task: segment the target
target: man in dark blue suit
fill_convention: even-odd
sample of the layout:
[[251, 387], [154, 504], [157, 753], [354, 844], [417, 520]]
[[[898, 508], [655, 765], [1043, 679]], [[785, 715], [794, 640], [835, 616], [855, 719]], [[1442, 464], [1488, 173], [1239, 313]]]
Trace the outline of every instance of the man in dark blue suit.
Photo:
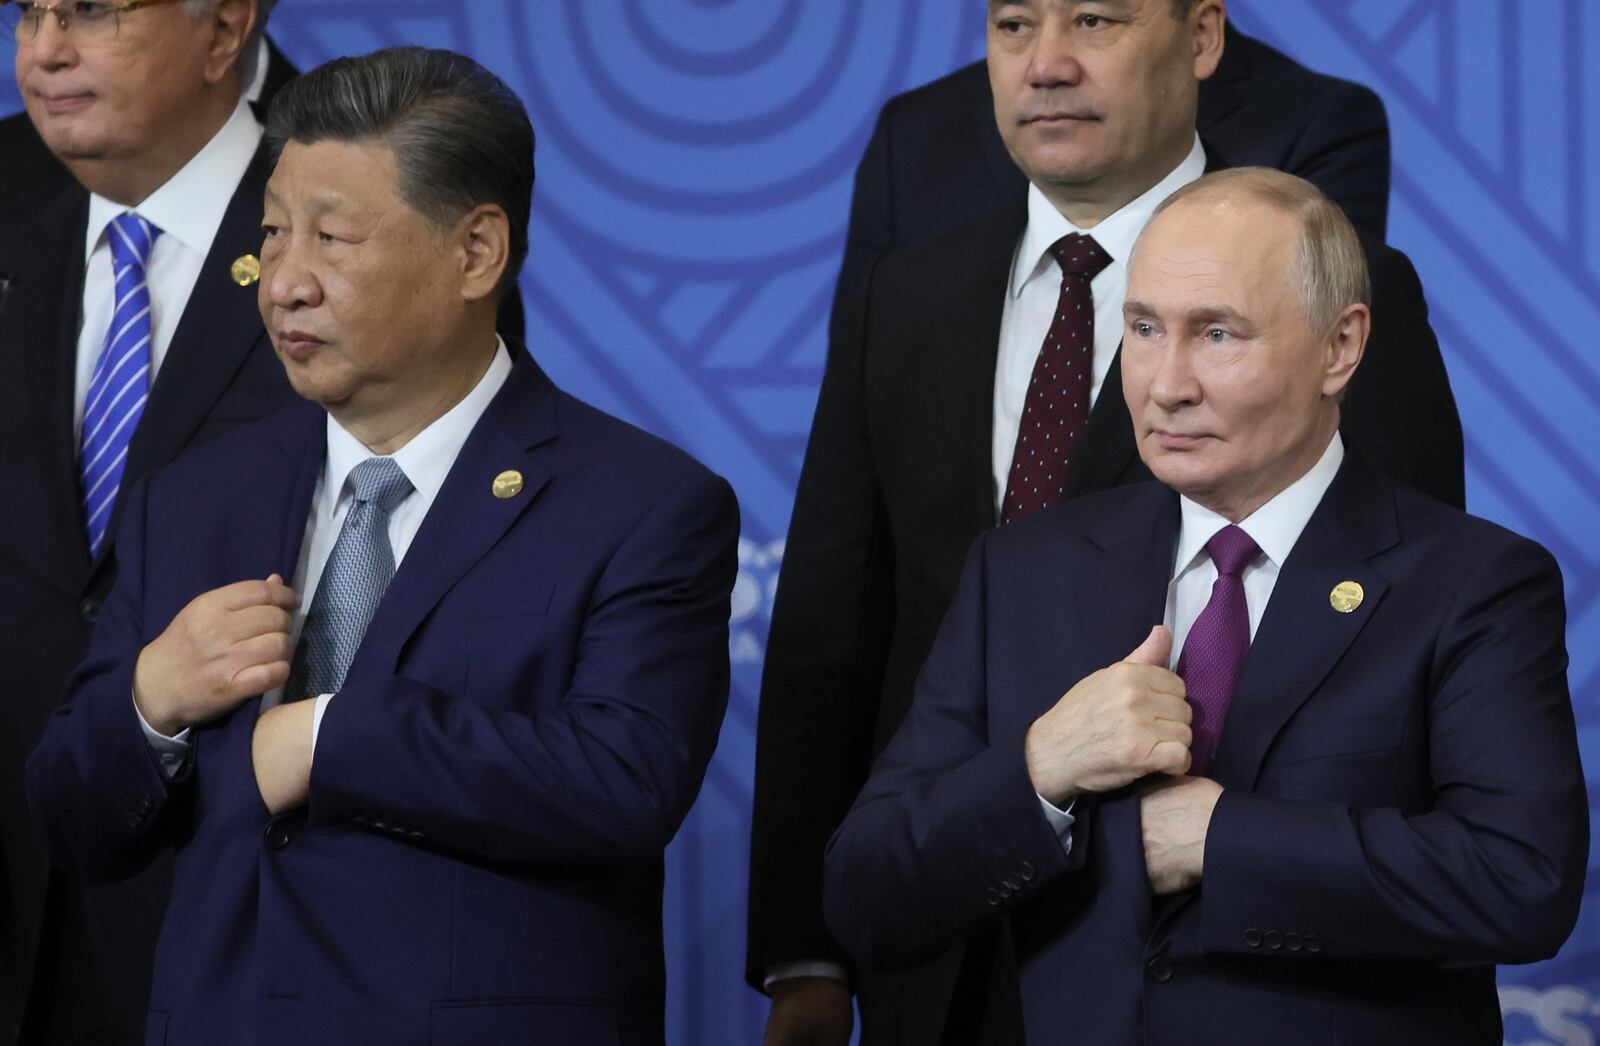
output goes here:
[[303, 403], [221, 439], [154, 474], [130, 493], [118, 546], [120, 570], [86, 660], [29, 764], [30, 798], [59, 860], [86, 877], [117, 878], [176, 846], [175, 903], [162, 930], [145, 1041], [151, 1043], [661, 1043], [663, 1035], [662, 853], [694, 798], [716, 740], [728, 688], [726, 627], [736, 560], [737, 510], [729, 486], [680, 452], [559, 392], [523, 350], [496, 338], [495, 311], [524, 260], [533, 173], [533, 133], [521, 104], [504, 84], [462, 56], [405, 48], [331, 63], [284, 88], [268, 129], [279, 160], [267, 188], [260, 303], [275, 350]]
[[1534, 961], [1557, 951], [1576, 921], [1587, 850], [1587, 811], [1567, 685], [1561, 575], [1543, 548], [1380, 476], [1338, 436], [1341, 397], [1365, 350], [1371, 316], [1363, 251], [1347, 219], [1307, 182], [1265, 169], [1239, 169], [1205, 177], [1168, 199], [1136, 245], [1124, 305], [1123, 386], [1141, 456], [1157, 479], [1064, 504], [980, 537], [902, 725], [827, 852], [825, 894], [830, 928], [864, 965], [909, 964], [984, 926], [1010, 922], [1029, 1043], [1500, 1043], [1494, 963]]

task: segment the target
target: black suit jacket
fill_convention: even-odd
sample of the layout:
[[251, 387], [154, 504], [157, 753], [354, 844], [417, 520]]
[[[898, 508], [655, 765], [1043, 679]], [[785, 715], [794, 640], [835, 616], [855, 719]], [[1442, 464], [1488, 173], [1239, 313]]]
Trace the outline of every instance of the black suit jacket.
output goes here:
[[[0, 485], [11, 502], [0, 521], [0, 661], [8, 666], [0, 701], [0, 847], [4, 848], [5, 907], [0, 914], [0, 1039], [12, 1042], [27, 1007], [32, 1029], [52, 1028], [52, 1042], [126, 1042], [140, 1038], [155, 938], [170, 879], [167, 864], [117, 887], [88, 889], [54, 871], [26, 811], [22, 766], [60, 697], [68, 675], [86, 651], [91, 624], [112, 581], [115, 555], [112, 541], [91, 561], [82, 524], [73, 429], [75, 361], [89, 194], [70, 179], [48, 192], [0, 205], [0, 270], [12, 283], [0, 316]], [[295, 399], [260, 321], [256, 287], [239, 287], [229, 276], [233, 259], [259, 250], [263, 191], [269, 169], [264, 149], [259, 151], [234, 194], [171, 343], [130, 448], [122, 489], [184, 451], [242, 423], [275, 411]], [[120, 501], [107, 533], [116, 534]]]
[[[931, 243], [889, 254], [871, 272], [859, 334], [834, 341], [797, 495], [768, 644], [758, 730], [747, 977], [757, 983], [771, 965], [800, 959], [844, 959], [821, 920], [821, 851], [909, 706], [913, 682], [953, 595], [964, 557], [974, 538], [997, 523], [990, 460], [993, 382], [1004, 294], [1025, 213], [999, 213]], [[1367, 245], [1374, 287], [1372, 340], [1346, 398], [1343, 428], [1347, 441], [1388, 473], [1458, 506], [1464, 501], [1461, 427], [1418, 281], [1409, 260], [1390, 247]], [[951, 994], [982, 1001], [984, 970], [967, 971], [981, 983], [953, 991], [959, 963], [948, 958], [928, 969], [881, 979], [872, 970], [859, 971], [864, 1033], [872, 1043], [935, 1043]], [[1069, 498], [1150, 477], [1137, 453], [1115, 362], [1101, 391], [1064, 487]], [[977, 1018], [959, 1011], [952, 1022]]]
[[[857, 291], [871, 261], [892, 249], [923, 243], [1000, 209], [1023, 208], [1028, 182], [1008, 154], [997, 127], [986, 64], [981, 61], [890, 100], [883, 109], [857, 170], [847, 239], [835, 307], [835, 336], [842, 321], [839, 309]], [[1229, 25], [1221, 61], [1213, 76], [1200, 84], [1196, 126], [1202, 138], [1237, 166], [1271, 166], [1309, 179], [1342, 206], [1360, 233], [1377, 242], [1385, 239], [1390, 173], [1390, 132], [1381, 100], [1365, 86], [1314, 72]]]
[[[1576, 921], [1588, 849], [1587, 808], [1567, 682], [1561, 574], [1539, 546], [1387, 480], [1350, 452], [1282, 567], [1233, 693], [1212, 776], [1224, 789], [1209, 824], [1201, 889], [1154, 899], [1142, 852], [1139, 784], [1075, 801], [1071, 849], [1065, 851], [1034, 796], [1023, 753], [1026, 730], [1074, 683], [1125, 656], [1162, 617], [1181, 517], [1175, 492], [1150, 482], [1067, 503], [979, 538], [918, 684], [914, 704], [828, 851], [827, 896], [829, 922], [863, 962], [903, 963], [1001, 919], [1012, 923], [1030, 1046], [1139, 1043], [1220, 1046], [1248, 1043], [1497, 1046], [1502, 1040], [1493, 965], [1553, 956]], [[1330, 607], [1329, 590], [1353, 579], [1365, 598], [1343, 614]]]

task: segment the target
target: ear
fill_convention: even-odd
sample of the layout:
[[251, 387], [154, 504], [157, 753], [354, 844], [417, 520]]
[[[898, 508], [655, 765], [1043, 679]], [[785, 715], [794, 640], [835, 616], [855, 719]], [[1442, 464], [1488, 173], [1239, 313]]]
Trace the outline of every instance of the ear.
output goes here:
[[213, 84], [221, 82], [229, 75], [239, 73], [243, 49], [256, 22], [257, 16], [255, 0], [222, 0], [207, 17], [211, 33], [205, 70], [206, 82]]
[[1226, 12], [1223, 0], [1195, 0], [1188, 17], [1188, 26], [1194, 46], [1194, 73], [1197, 80], [1206, 80], [1215, 73], [1223, 54], [1226, 18]]
[[473, 302], [488, 298], [495, 294], [510, 260], [510, 221], [504, 210], [496, 204], [481, 204], [466, 214], [458, 223], [459, 247], [462, 253], [462, 293], [465, 300]]
[[1371, 315], [1368, 306], [1357, 303], [1346, 307], [1334, 324], [1325, 342], [1325, 358], [1322, 390], [1324, 396], [1333, 397], [1341, 396], [1359, 365], [1370, 333]]

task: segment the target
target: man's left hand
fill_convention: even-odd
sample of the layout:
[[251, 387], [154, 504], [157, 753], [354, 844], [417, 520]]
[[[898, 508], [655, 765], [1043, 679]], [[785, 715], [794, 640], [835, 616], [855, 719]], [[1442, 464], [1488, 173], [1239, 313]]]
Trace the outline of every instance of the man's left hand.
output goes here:
[[303, 700], [273, 707], [258, 718], [252, 738], [252, 756], [258, 789], [269, 811], [274, 815], [304, 804], [308, 801], [312, 758], [312, 727], [316, 701]]
[[1184, 776], [1162, 776], [1143, 794], [1141, 801], [1142, 834], [1147, 874], [1153, 893], [1157, 895], [1176, 893], [1199, 885], [1203, 869], [1205, 842], [1210, 819], [1223, 788], [1208, 778]]

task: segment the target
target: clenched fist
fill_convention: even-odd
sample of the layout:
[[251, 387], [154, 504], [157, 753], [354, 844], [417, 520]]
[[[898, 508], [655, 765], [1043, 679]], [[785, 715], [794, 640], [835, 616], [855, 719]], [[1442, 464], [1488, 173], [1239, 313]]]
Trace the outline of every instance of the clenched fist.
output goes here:
[[1059, 808], [1079, 794], [1112, 791], [1152, 773], [1183, 774], [1190, 768], [1191, 714], [1183, 681], [1164, 667], [1171, 651], [1172, 637], [1168, 629], [1157, 625], [1141, 645], [1126, 658], [1081, 680], [1031, 726], [1025, 740], [1025, 757], [1035, 792]]
[[275, 573], [264, 580], [242, 581], [199, 595], [180, 611], [163, 633], [141, 651], [134, 670], [134, 698], [142, 715], [153, 728], [168, 736], [231, 710], [244, 700], [286, 683], [290, 669], [292, 613], [299, 600]]

